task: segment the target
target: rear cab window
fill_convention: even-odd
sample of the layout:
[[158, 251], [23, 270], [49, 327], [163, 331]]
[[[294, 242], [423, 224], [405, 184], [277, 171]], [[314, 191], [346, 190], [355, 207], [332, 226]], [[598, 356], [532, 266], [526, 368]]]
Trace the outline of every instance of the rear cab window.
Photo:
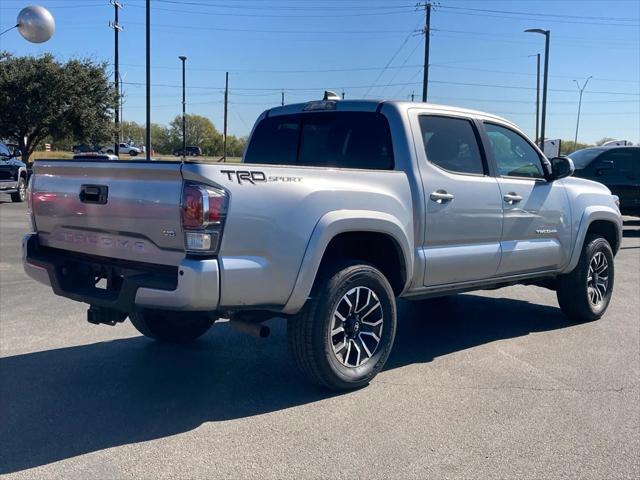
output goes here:
[[384, 170], [393, 170], [394, 162], [390, 129], [386, 118], [381, 114], [373, 112], [337, 112], [312, 112], [268, 117], [260, 121], [254, 131], [242, 162], [249, 164], [262, 164]]
[[479, 146], [478, 137], [470, 120], [461, 118], [426, 115], [420, 115], [419, 122], [426, 155], [428, 161], [440, 168], [453, 173], [471, 175], [485, 175], [487, 171]]

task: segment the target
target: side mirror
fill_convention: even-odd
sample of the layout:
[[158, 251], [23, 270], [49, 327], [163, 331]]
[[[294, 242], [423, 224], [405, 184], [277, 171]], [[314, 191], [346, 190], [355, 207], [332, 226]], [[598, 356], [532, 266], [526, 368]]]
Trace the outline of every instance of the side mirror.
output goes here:
[[569, 157], [563, 156], [558, 156], [560, 157], [555, 157], [550, 160], [552, 173], [549, 179], [551, 181], [553, 181], [570, 176], [574, 173], [575, 169], [574, 163]]

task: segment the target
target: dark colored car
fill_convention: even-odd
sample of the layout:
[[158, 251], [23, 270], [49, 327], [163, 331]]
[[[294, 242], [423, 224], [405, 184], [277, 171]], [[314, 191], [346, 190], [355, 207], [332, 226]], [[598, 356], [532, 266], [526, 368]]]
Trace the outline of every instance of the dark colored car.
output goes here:
[[594, 180], [607, 186], [620, 200], [620, 209], [623, 214], [634, 215], [640, 215], [640, 147], [632, 146], [624, 146], [622, 147], [597, 147], [581, 149], [569, 155], [575, 166], [574, 176]]
[[202, 150], [200, 147], [194, 146], [187, 146], [183, 155], [183, 149], [181, 148], [174, 150], [173, 153], [176, 156], [201, 156], [202, 154]]
[[16, 157], [15, 151], [7, 147], [4, 143], [0, 142], [0, 192], [5, 193], [9, 193], [13, 202], [24, 202], [26, 198], [27, 178], [27, 172], [26, 165]]
[[97, 152], [100, 148], [98, 145], [80, 144], [72, 146], [72, 152], [75, 154], [94, 152]]

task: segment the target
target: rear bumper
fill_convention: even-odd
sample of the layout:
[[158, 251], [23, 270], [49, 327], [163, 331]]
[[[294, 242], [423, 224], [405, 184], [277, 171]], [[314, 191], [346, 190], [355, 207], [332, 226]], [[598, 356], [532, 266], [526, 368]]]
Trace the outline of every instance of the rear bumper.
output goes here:
[[[26, 273], [36, 281], [51, 286], [55, 294], [92, 305], [111, 308], [128, 313], [137, 307], [156, 308], [175, 310], [212, 311], [218, 309], [220, 286], [220, 277], [217, 259], [183, 259], [177, 267], [152, 265], [77, 254], [62, 250], [39, 247], [37, 234], [29, 234], [23, 238], [23, 264]], [[106, 288], [96, 288], [95, 277], [105, 278]]]

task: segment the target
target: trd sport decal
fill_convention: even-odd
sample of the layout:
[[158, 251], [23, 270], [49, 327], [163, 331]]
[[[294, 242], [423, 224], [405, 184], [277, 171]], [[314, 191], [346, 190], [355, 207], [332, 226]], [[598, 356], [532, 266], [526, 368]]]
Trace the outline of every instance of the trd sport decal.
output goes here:
[[236, 170], [221, 170], [221, 173], [226, 175], [229, 181], [234, 182], [234, 177], [238, 184], [249, 183], [255, 185], [256, 183], [267, 182], [279, 182], [292, 183], [301, 181], [303, 177], [281, 176], [266, 176], [264, 172], [260, 171]]

